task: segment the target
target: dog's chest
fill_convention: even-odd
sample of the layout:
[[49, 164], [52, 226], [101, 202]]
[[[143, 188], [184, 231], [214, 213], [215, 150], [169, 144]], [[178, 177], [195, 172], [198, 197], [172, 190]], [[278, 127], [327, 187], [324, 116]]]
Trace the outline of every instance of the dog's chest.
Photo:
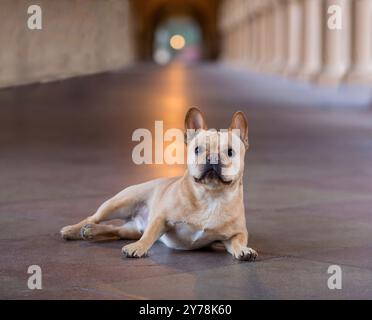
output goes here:
[[170, 248], [188, 250], [200, 248], [206, 246], [214, 241], [223, 240], [221, 236], [219, 236], [215, 233], [208, 230], [199, 229], [194, 226], [187, 223], [177, 223], [165, 234], [159, 239]]
[[225, 237], [217, 231], [218, 222], [218, 217], [214, 216], [215, 212], [211, 211], [199, 216], [197, 215], [188, 220], [184, 221], [171, 223], [171, 227], [169, 231], [161, 237], [161, 241], [169, 247], [177, 249], [181, 249], [188, 250], [200, 248], [208, 245], [215, 241], [225, 240]]

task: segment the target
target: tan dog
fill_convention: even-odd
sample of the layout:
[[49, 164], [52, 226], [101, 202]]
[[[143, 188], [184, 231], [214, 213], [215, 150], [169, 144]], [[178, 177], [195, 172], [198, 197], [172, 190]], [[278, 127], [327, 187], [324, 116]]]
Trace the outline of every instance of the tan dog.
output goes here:
[[[123, 247], [122, 252], [128, 257], [144, 257], [155, 242], [159, 239], [168, 246], [172, 248], [189, 250], [204, 247], [216, 241], [222, 241], [228, 252], [238, 259], [251, 261], [257, 257], [257, 252], [247, 246], [248, 239], [243, 198], [243, 177], [245, 152], [248, 147], [248, 127], [246, 119], [242, 112], [235, 113], [227, 135], [229, 139], [222, 139], [221, 132], [213, 130], [208, 130], [202, 114], [197, 108], [191, 108], [186, 115], [185, 125], [189, 132], [195, 130], [195, 134], [187, 134], [186, 138], [188, 157], [194, 160], [188, 162], [188, 168], [182, 177], [158, 179], [126, 188], [115, 196], [102, 204], [95, 214], [75, 225], [63, 227], [61, 234], [64, 239], [75, 240], [93, 240], [105, 237], [117, 237], [123, 239], [131, 239], [136, 241]], [[127, 221], [120, 227], [99, 224], [100, 222], [112, 219], [123, 219]], [[240, 137], [235, 133], [239, 129]], [[207, 161], [197, 161], [203, 158]]]

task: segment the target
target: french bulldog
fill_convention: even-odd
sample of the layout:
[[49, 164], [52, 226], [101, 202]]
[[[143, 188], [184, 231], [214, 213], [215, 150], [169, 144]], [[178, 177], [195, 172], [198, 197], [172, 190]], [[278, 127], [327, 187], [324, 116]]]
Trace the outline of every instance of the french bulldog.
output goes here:
[[[248, 125], [245, 115], [239, 111], [234, 114], [229, 129], [224, 131], [209, 130], [200, 109], [190, 108], [185, 117], [187, 156], [187, 169], [182, 177], [163, 178], [128, 187], [101, 205], [95, 213], [77, 224], [62, 228], [60, 232], [65, 240], [96, 240], [106, 238], [116, 238], [136, 241], [122, 247], [122, 251], [125, 256], [138, 258], [147, 256], [149, 250], [158, 239], [171, 248], [185, 250], [196, 249], [210, 245], [215, 242], [222, 242], [229, 253], [236, 259], [247, 261], [256, 260], [257, 252], [248, 246], [248, 233], [246, 225], [243, 195], [243, 178], [245, 153], [248, 148]], [[116, 226], [98, 223], [113, 219], [122, 219], [126, 222], [121, 226]]]

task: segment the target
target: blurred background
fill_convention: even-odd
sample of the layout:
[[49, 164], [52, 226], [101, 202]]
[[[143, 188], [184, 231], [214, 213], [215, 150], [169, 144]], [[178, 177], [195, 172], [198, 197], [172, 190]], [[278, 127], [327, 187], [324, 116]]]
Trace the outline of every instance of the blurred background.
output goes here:
[[[0, 298], [130, 299], [372, 299], [372, 293], [372, 0], [47, 0], [0, 0]], [[246, 158], [244, 193], [250, 245], [259, 251], [259, 260], [253, 264], [238, 263], [222, 250], [208, 249], [190, 252], [174, 251], [156, 243], [146, 260], [131, 260], [119, 258], [123, 241], [99, 243], [79, 242], [67, 243], [60, 240], [59, 230], [92, 214], [102, 202], [127, 186], [155, 178], [182, 175], [186, 168], [182, 165], [136, 165], [132, 160], [132, 151], [137, 142], [132, 140], [133, 131], [142, 127], [154, 133], [155, 120], [164, 120], [164, 128], [183, 128], [185, 114], [190, 106], [198, 106], [205, 114], [209, 127], [227, 128], [235, 111], [242, 110], [248, 117], [250, 148]], [[28, 265], [40, 265], [43, 272], [43, 290], [29, 290], [26, 286]], [[340, 265], [344, 275], [343, 290], [328, 290], [329, 264]], [[27, 10], [33, 4], [41, 7], [42, 29], [28, 29], [28, 20], [33, 16]], [[341, 21], [341, 29], [328, 28], [330, 17], [332, 23]]]
[[[369, 0], [206, 0], [161, 0], [111, 1], [91, 0], [88, 5], [83, 1], [64, 0], [56, 2], [52, 1], [2, 0], [0, 38], [8, 47], [0, 53], [1, 70], [0, 87], [52, 80], [116, 69], [141, 61], [153, 61], [162, 65], [178, 60], [189, 63], [204, 60], [226, 62], [236, 65], [244, 69], [266, 74], [274, 74], [297, 80], [308, 80], [321, 85], [337, 85], [341, 83], [371, 84], [371, 58], [371, 4]], [[43, 31], [30, 30], [26, 27], [27, 7], [33, 3], [42, 6]], [[339, 14], [331, 8], [335, 5], [341, 9], [342, 30], [332, 30], [326, 26], [330, 17]]]

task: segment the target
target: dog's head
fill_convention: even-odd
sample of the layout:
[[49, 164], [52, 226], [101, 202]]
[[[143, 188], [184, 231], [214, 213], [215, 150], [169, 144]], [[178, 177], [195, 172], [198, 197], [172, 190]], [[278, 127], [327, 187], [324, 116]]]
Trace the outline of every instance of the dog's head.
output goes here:
[[185, 120], [185, 125], [186, 129], [185, 140], [187, 145], [188, 171], [196, 183], [205, 185], [211, 187], [220, 187], [230, 185], [239, 180], [243, 174], [245, 153], [248, 148], [248, 125], [245, 115], [239, 111], [234, 114], [229, 128], [220, 130], [208, 129], [206, 122], [200, 110], [196, 108], [191, 108], [186, 115]]

